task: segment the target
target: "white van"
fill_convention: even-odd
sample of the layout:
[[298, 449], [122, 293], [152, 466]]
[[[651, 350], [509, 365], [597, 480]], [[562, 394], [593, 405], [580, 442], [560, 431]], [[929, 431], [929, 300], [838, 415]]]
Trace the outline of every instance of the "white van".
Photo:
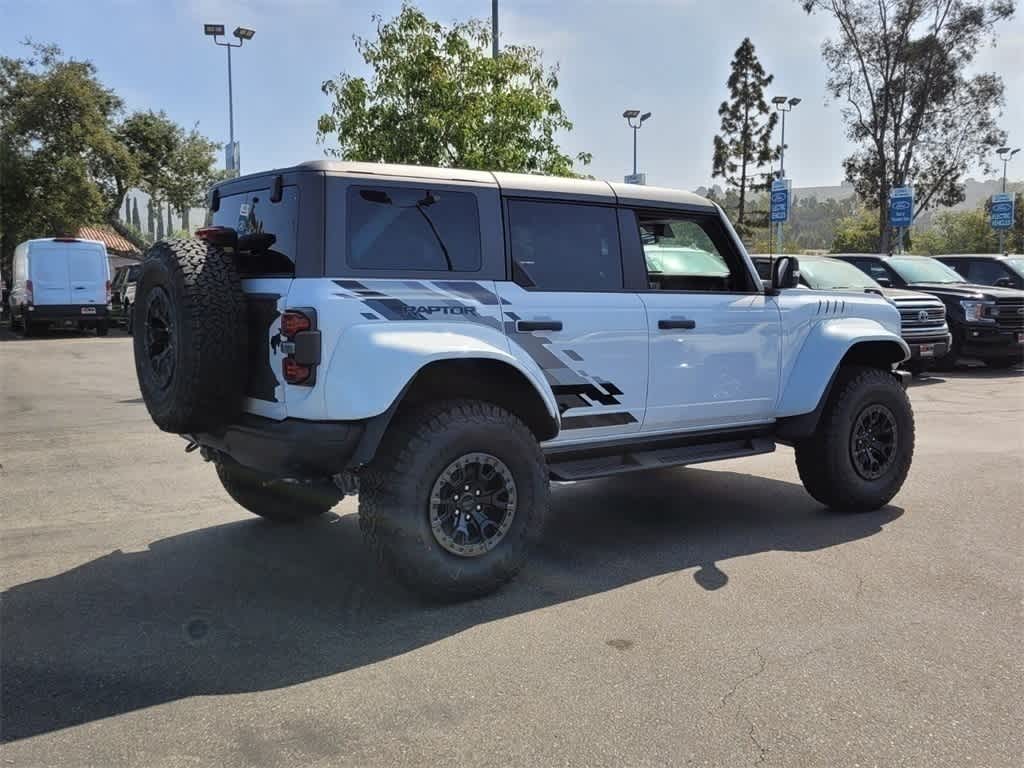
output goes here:
[[105, 245], [99, 241], [60, 237], [29, 240], [15, 247], [13, 263], [13, 283], [9, 298], [12, 328], [21, 328], [25, 336], [52, 325], [64, 328], [95, 329], [98, 335], [106, 336], [109, 326], [111, 291], [109, 264]]

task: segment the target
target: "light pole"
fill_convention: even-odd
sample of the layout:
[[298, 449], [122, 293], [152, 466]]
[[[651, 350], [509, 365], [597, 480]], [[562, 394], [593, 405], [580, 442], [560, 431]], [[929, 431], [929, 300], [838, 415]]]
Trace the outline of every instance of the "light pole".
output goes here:
[[[800, 97], [789, 98], [785, 96], [777, 96], [772, 99], [777, 111], [782, 113], [781, 130], [780, 161], [780, 168], [777, 176], [781, 180], [785, 179], [785, 168], [784, 164], [785, 146], [785, 132], [786, 114], [801, 102]], [[783, 231], [784, 223], [779, 221], [778, 228], [778, 248], [781, 253], [784, 246]]]
[[498, 29], [498, 0], [492, 0], [492, 58], [497, 59], [499, 54]]
[[227, 49], [229, 105], [229, 143], [226, 155], [226, 169], [233, 172], [236, 177], [240, 171], [237, 147], [234, 140], [233, 121], [233, 93], [231, 59], [231, 49], [241, 47], [245, 41], [253, 38], [255, 31], [251, 29], [240, 27], [236, 27], [232, 34], [239, 42], [233, 44], [228, 40], [222, 42], [217, 38], [225, 36], [225, 27], [221, 24], [204, 24], [204, 34], [212, 37], [215, 44]]
[[[1021, 148], [1016, 148], [1012, 149], [1007, 145], [996, 150], [1003, 163], [1002, 187], [1001, 191], [1006, 194], [1007, 167], [1009, 160], [1021, 150]], [[1005, 231], [1000, 229], [999, 236], [999, 253], [1005, 252]]]
[[[633, 175], [637, 176], [637, 131], [641, 128], [643, 123], [651, 117], [653, 113], [649, 112], [641, 114], [639, 110], [631, 109], [627, 109], [621, 115], [627, 120], [627, 124], [633, 129]], [[637, 119], [636, 123], [632, 122]]]

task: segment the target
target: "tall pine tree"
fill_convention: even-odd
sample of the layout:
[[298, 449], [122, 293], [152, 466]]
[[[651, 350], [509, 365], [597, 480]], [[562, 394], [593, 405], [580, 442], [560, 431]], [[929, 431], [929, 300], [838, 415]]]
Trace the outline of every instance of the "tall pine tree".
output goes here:
[[773, 81], [773, 76], [766, 74], [755, 53], [755, 48], [749, 38], [745, 38], [736, 51], [731, 65], [732, 71], [727, 83], [730, 93], [730, 100], [722, 103], [719, 109], [721, 120], [721, 133], [714, 138], [712, 177], [721, 177], [738, 192], [737, 224], [744, 224], [747, 192], [767, 189], [768, 181], [757, 182], [758, 169], [772, 161], [774, 153], [771, 143], [772, 133], [777, 121], [777, 114], [771, 111], [764, 97], [764, 88]]

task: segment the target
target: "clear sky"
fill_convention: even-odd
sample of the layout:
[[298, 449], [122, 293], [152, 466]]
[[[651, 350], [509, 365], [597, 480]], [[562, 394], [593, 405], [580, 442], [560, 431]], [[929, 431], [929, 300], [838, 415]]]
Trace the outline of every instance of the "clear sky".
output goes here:
[[[542, 47], [547, 62], [560, 64], [560, 100], [577, 127], [562, 143], [572, 153], [585, 149], [595, 156], [589, 171], [600, 178], [618, 178], [631, 170], [631, 134], [620, 115], [627, 106], [654, 112], [639, 134], [639, 164], [651, 184], [692, 188], [709, 183], [711, 150], [732, 53], [745, 35], [752, 38], [764, 67], [776, 77], [770, 95], [800, 96], [803, 101], [787, 120], [787, 171], [797, 187], [839, 184], [840, 162], [848, 150], [838, 106], [827, 103], [819, 43], [834, 30], [828, 17], [805, 15], [793, 0], [501, 0], [501, 40]], [[180, 124], [193, 125], [218, 141], [227, 141], [226, 53], [202, 35], [202, 22], [254, 27], [256, 38], [233, 54], [236, 138], [240, 141], [243, 172], [284, 166], [323, 155], [315, 140], [316, 118], [329, 107], [319, 84], [341, 72], [364, 73], [351, 36], [373, 34], [372, 13], [395, 16], [401, 0], [0, 0], [0, 52], [18, 56], [22, 38], [59, 44], [71, 57], [92, 59], [102, 80], [125, 98], [129, 109], [163, 109]], [[976, 68], [1002, 73], [1008, 102], [1001, 122], [1014, 146], [1024, 145], [1024, 10], [1002, 28], [997, 47], [982, 51]], [[490, 0], [420, 0], [420, 8], [441, 21], [490, 16]], [[1024, 152], [1009, 176], [1024, 178]]]

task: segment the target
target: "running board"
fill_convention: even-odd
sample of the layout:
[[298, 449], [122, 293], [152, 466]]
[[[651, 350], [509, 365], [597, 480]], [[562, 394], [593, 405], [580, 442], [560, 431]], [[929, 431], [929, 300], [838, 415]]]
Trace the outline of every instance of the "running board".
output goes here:
[[628, 472], [646, 470], [750, 456], [774, 452], [775, 441], [767, 437], [748, 437], [672, 446], [623, 448], [614, 452], [604, 452], [599, 455], [582, 455], [578, 452], [552, 452], [547, 457], [550, 476], [553, 480], [570, 481], [589, 479]]

